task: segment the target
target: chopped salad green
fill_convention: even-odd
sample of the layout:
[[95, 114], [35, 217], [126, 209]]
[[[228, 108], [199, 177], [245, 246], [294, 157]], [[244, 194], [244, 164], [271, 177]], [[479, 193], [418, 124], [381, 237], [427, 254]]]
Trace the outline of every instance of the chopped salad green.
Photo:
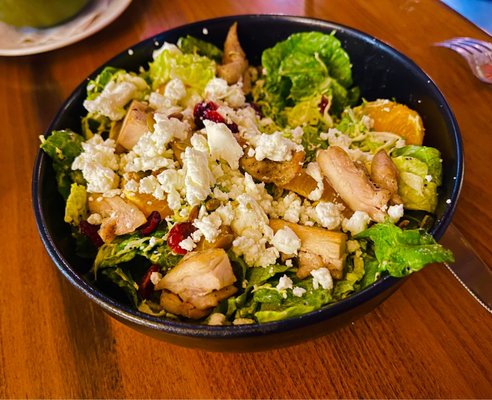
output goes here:
[[[59, 190], [66, 202], [65, 221], [71, 225], [78, 250], [87, 257], [88, 241], [95, 254], [89, 280], [119, 289], [139, 311], [164, 318], [192, 320], [214, 325], [264, 323], [299, 316], [337, 302], [373, 284], [383, 275], [402, 277], [433, 263], [453, 260], [453, 254], [438, 244], [424, 228], [435, 209], [442, 172], [439, 150], [408, 143], [396, 132], [379, 132], [372, 128], [374, 120], [355, 107], [360, 104], [359, 90], [353, 83], [350, 59], [334, 32], [328, 35], [318, 32], [295, 33], [262, 53], [262, 66], [250, 66], [240, 46], [234, 25], [223, 48], [187, 35], [174, 44], [166, 43], [154, 53], [152, 61], [137, 73], [108, 67], [87, 84], [86, 115], [82, 116], [80, 133], [62, 129], [42, 139], [41, 147], [52, 159]], [[415, 212], [425, 214], [425, 218], [411, 216]]]

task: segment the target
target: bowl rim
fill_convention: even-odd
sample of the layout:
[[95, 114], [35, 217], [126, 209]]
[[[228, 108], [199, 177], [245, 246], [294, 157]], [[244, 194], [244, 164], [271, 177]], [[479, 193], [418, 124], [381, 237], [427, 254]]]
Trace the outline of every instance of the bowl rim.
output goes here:
[[[342, 300], [300, 316], [272, 322], [240, 325], [228, 325], [216, 326], [171, 320], [146, 314], [119, 302], [100, 291], [83, 278], [82, 274], [75, 272], [63, 255], [57, 248], [47, 227], [41, 204], [42, 180], [48, 156], [39, 148], [33, 169], [32, 188], [32, 200], [37, 228], [45, 248], [58, 269], [70, 283], [104, 310], [116, 317], [142, 327], [175, 335], [199, 338], [240, 338], [256, 336], [277, 332], [284, 332], [319, 323], [353, 308], [373, 298], [400, 282], [401, 278], [385, 276], [368, 287]], [[449, 105], [433, 80], [411, 59], [393, 47], [371, 35], [343, 24], [321, 19], [301, 16], [277, 14], [241, 14], [201, 20], [171, 28], [153, 35], [134, 44], [103, 63], [79, 84], [64, 102], [43, 135], [48, 135], [53, 129], [57, 122], [85, 88], [88, 79], [96, 75], [106, 66], [123, 57], [128, 56], [128, 51], [147, 45], [151, 42], [158, 45], [163, 37], [177, 31], [212, 24], [239, 21], [257, 20], [291, 22], [299, 23], [313, 30], [317, 29], [342, 31], [364, 41], [370, 41], [401, 59], [419, 74], [426, 78], [435, 98], [439, 101], [452, 130], [454, 143], [456, 147], [456, 166], [455, 177], [451, 196], [442, 216], [436, 223], [431, 232], [437, 241], [441, 237], [449, 224], [455, 211], [463, 180], [463, 146], [459, 126]]]

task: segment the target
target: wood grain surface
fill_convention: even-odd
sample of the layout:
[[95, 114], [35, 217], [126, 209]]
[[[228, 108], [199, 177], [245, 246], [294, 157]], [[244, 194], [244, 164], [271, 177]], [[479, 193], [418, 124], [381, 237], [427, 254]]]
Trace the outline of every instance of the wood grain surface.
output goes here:
[[49, 53], [14, 58], [0, 57], [0, 222], [0, 398], [492, 398], [492, 317], [460, 285], [443, 266], [432, 266], [410, 277], [398, 291], [374, 311], [347, 327], [327, 336], [285, 349], [249, 354], [212, 353], [178, 347], [148, 337], [134, 331], [111, 318], [76, 291], [58, 272], [42, 245], [34, 221], [31, 198], [31, 176], [38, 145], [38, 137], [47, 127], [64, 100], [87, 75], [109, 58], [135, 43], [161, 31], [194, 21], [227, 15], [254, 13], [278, 13], [316, 17], [348, 25], [366, 32], [390, 44], [417, 62], [437, 84], [449, 102], [461, 127], [465, 149], [466, 174], [460, 201], [454, 220], [485, 261], [492, 265], [492, 88], [473, 77], [464, 61], [449, 50], [433, 47], [432, 43], [456, 36], [469, 36], [487, 40], [491, 38], [436, 0], [305, 0], [228, 0], [134, 0], [121, 17], [100, 32], [83, 41]]

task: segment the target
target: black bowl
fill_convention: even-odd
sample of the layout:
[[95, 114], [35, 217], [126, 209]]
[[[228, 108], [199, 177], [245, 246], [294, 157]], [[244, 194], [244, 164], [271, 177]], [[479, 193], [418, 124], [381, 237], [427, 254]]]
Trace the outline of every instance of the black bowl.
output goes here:
[[[228, 29], [233, 22], [237, 20], [240, 39], [251, 64], [259, 65], [262, 51], [296, 32], [316, 30], [327, 33], [334, 31], [351, 57], [355, 84], [359, 86], [365, 99], [389, 98], [405, 104], [419, 112], [426, 128], [425, 144], [436, 147], [442, 152], [444, 174], [437, 211], [438, 218], [431, 231], [437, 240], [442, 236], [453, 215], [462, 182], [463, 162], [462, 145], [458, 125], [446, 101], [434, 83], [414, 62], [391, 47], [366, 34], [344, 26], [320, 20], [289, 16], [267, 15], [241, 15], [198, 22], [170, 30], [143, 41], [113, 58], [93, 73], [89, 78], [96, 76], [106, 64], [134, 71], [150, 62], [152, 52], [166, 41], [174, 43], [182, 36], [189, 34], [222, 46]], [[89, 269], [88, 261], [76, 257], [68, 225], [63, 222], [64, 212], [63, 201], [57, 192], [55, 178], [50, 159], [40, 150], [34, 168], [32, 192], [36, 221], [43, 242], [49, 254], [60, 271], [76, 288], [114, 317], [137, 330], [179, 345], [222, 351], [255, 351], [288, 345], [328, 333], [352, 321], [371, 310], [390, 295], [404, 280], [385, 277], [369, 287], [340, 302], [299, 317], [271, 323], [234, 326], [208, 326], [159, 319], [137, 311], [115, 297], [101, 291], [82, 276]], [[82, 104], [85, 94], [85, 80], [71, 95], [58, 113], [47, 131], [69, 128], [80, 132], [80, 117], [85, 113]]]

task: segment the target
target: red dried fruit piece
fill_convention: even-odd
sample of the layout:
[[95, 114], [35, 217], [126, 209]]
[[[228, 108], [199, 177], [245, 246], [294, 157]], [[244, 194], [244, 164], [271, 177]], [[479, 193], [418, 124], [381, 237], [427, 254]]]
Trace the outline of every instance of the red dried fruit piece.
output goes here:
[[218, 107], [216, 103], [212, 102], [200, 102], [195, 105], [193, 114], [194, 118], [195, 125], [200, 129], [204, 127], [203, 120], [213, 120], [214, 116], [213, 112], [216, 112], [215, 118], [220, 120], [215, 122], [224, 122], [223, 117], [216, 111]]
[[98, 226], [90, 224], [89, 222], [85, 221], [81, 221], [79, 225], [80, 230], [82, 234], [89, 238], [89, 239], [93, 244], [95, 246], [98, 248], [102, 246], [104, 242], [98, 233]]
[[232, 133], [238, 133], [239, 131], [237, 124], [233, 122], [229, 123], [226, 123], [226, 126], [230, 129]]
[[238, 133], [238, 126], [233, 122], [227, 124], [224, 117], [217, 111], [218, 107], [217, 103], [211, 102], [200, 102], [195, 105], [194, 110], [194, 121], [197, 128], [200, 129], [204, 127], [203, 120], [209, 120], [216, 123], [223, 123], [227, 125], [230, 130], [234, 133]]
[[321, 114], [324, 114], [326, 107], [328, 106], [329, 100], [326, 96], [322, 96], [321, 100], [319, 104], [319, 109]]
[[146, 272], [141, 281], [139, 285], [138, 292], [141, 298], [146, 299], [150, 298], [152, 294], [154, 287], [154, 285], [151, 280], [151, 274], [154, 272], [159, 272], [160, 270], [159, 266], [157, 265], [152, 265]]
[[169, 232], [167, 242], [172, 251], [176, 254], [181, 254], [183, 255], [187, 253], [187, 251], [179, 246], [179, 243], [189, 237], [197, 228], [190, 222], [179, 223], [174, 225]]
[[158, 226], [161, 221], [161, 216], [159, 212], [157, 211], [153, 211], [146, 220], [148, 221], [138, 228], [138, 232], [143, 236], [147, 236], [149, 235], [156, 230]]

